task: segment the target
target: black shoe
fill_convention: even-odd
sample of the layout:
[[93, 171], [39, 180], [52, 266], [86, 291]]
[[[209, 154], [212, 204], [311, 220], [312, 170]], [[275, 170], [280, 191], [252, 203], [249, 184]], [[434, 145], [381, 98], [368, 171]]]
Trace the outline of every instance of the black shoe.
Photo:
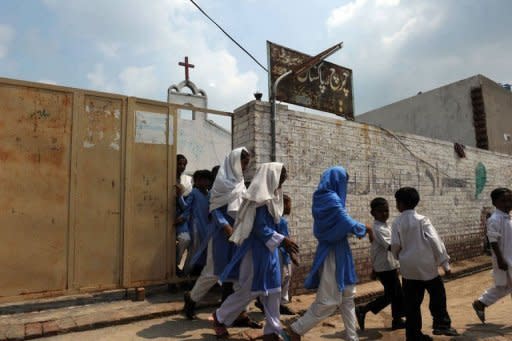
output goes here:
[[437, 328], [433, 329], [433, 334], [436, 335], [454, 336], [458, 336], [460, 335], [454, 328], [448, 327], [444, 327], [440, 328]]
[[365, 327], [365, 318], [366, 312], [363, 312], [361, 308], [360, 307], [356, 307], [355, 311], [357, 320], [361, 331], [364, 331]]
[[481, 302], [479, 300], [475, 300], [472, 304], [472, 306], [477, 316], [481, 321], [483, 323], [485, 323], [485, 305]]
[[404, 329], [405, 327], [405, 320], [402, 318], [398, 318], [400, 319], [394, 319], [392, 322], [392, 330]]
[[185, 315], [189, 320], [193, 320], [196, 319], [195, 309], [196, 303], [191, 299], [189, 291], [184, 294], [184, 302], [185, 302], [183, 310]]
[[286, 305], [280, 305], [280, 314], [283, 315], [296, 315], [296, 313], [293, 309]]
[[265, 312], [264, 309], [264, 307], [262, 303], [258, 297], [255, 302], [255, 306], [263, 313]]
[[421, 341], [433, 341], [433, 338], [431, 336], [423, 334], [420, 340]]

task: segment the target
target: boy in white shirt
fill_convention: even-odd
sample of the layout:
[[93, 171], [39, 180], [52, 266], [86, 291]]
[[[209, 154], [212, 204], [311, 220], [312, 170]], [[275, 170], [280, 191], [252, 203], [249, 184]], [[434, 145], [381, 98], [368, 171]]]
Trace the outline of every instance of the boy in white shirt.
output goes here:
[[393, 223], [391, 242], [391, 251], [400, 262], [405, 302], [406, 322], [406, 340], [412, 341], [433, 340], [430, 336], [423, 334], [421, 330], [422, 326], [421, 305], [426, 289], [430, 297], [429, 308], [433, 318], [433, 334], [440, 335], [455, 336], [459, 335], [455, 329], [451, 327], [451, 320], [448, 313], [446, 303], [446, 294], [443, 282], [438, 272], [438, 267], [442, 266], [448, 276], [451, 272], [449, 261], [449, 257], [443, 242], [427, 217], [417, 214], [415, 208], [421, 199], [417, 190], [411, 187], [402, 187], [395, 194], [396, 206], [400, 214]]
[[512, 191], [507, 188], [497, 188], [491, 192], [492, 203], [497, 209], [487, 221], [487, 234], [493, 254], [492, 260], [493, 268], [493, 275], [495, 282], [495, 286], [486, 290], [478, 300], [474, 301], [472, 305], [477, 315], [482, 322], [485, 323], [485, 308], [493, 304], [500, 299], [508, 294], [512, 293], [512, 274], [510, 268], [512, 265], [512, 221], [510, 215], [512, 208]]
[[370, 250], [373, 268], [377, 278], [382, 284], [384, 288], [384, 295], [379, 297], [367, 304], [363, 306], [356, 307], [356, 315], [361, 330], [364, 330], [365, 318], [366, 314], [370, 311], [375, 315], [390, 304], [392, 312], [392, 330], [401, 329], [405, 328], [405, 322], [403, 318], [405, 315], [402, 288], [398, 273], [399, 263], [391, 252], [391, 229], [387, 222], [389, 215], [389, 206], [386, 199], [379, 197], [372, 200], [370, 204], [371, 210], [371, 214], [375, 220], [373, 224], [373, 239]]

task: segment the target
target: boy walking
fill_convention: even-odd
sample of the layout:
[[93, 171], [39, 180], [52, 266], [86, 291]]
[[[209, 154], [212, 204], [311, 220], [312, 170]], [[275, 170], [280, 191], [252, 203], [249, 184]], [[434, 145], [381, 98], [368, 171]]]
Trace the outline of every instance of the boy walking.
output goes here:
[[512, 293], [512, 274], [510, 270], [512, 263], [512, 221], [510, 215], [512, 208], [512, 191], [507, 188], [497, 188], [491, 192], [491, 198], [496, 210], [487, 221], [487, 235], [493, 254], [492, 258], [493, 270], [493, 275], [495, 282], [495, 286], [486, 290], [478, 300], [474, 301], [472, 305], [479, 319], [485, 324], [485, 308], [486, 308], [505, 296]]
[[422, 333], [422, 320], [420, 307], [424, 297], [425, 290], [429, 292], [430, 299], [429, 308], [433, 318], [433, 334], [440, 335], [455, 336], [459, 335], [455, 329], [451, 327], [451, 320], [448, 313], [446, 303], [446, 294], [443, 282], [438, 272], [438, 266], [442, 266], [447, 276], [451, 273], [449, 258], [444, 244], [428, 218], [415, 212], [415, 208], [420, 200], [419, 194], [415, 188], [409, 187], [402, 187], [395, 194], [396, 206], [400, 214], [393, 223], [391, 242], [391, 250], [400, 263], [405, 303], [406, 323], [406, 340], [412, 341], [425, 340], [432, 340], [431, 337]]
[[392, 330], [401, 329], [405, 328], [405, 322], [402, 317], [405, 316], [402, 288], [398, 274], [399, 263], [391, 252], [391, 229], [387, 222], [389, 215], [389, 206], [387, 200], [379, 197], [372, 200], [370, 204], [371, 208], [371, 214], [375, 220], [373, 226], [373, 239], [370, 250], [373, 268], [377, 278], [384, 287], [384, 295], [363, 306], [357, 307], [356, 312], [357, 319], [361, 330], [364, 330], [365, 320], [366, 313], [370, 311], [374, 314], [378, 314], [383, 309], [391, 303], [392, 315]]

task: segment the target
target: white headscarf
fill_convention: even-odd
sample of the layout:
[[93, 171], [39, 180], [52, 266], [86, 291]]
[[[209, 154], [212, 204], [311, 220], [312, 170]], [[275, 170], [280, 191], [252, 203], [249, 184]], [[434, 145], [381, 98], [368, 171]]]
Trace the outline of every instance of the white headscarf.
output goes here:
[[180, 177], [179, 184], [182, 188], [182, 195], [184, 196], [188, 196], [191, 192], [193, 188], [192, 179], [190, 176], [183, 173]]
[[249, 188], [243, 196], [243, 201], [238, 213], [234, 228], [234, 232], [230, 240], [238, 245], [242, 244], [245, 239], [249, 236], [252, 230], [256, 213], [256, 209], [261, 206], [266, 205], [276, 224], [280, 221], [283, 211], [283, 197], [282, 190], [278, 189], [281, 172], [283, 168], [283, 163], [274, 162], [261, 165], [254, 177]]
[[246, 191], [241, 164], [241, 157], [242, 151], [248, 152], [244, 146], [233, 150], [227, 155], [219, 170], [210, 193], [210, 204], [209, 208], [210, 212], [217, 208], [228, 205], [227, 212], [231, 217], [236, 218], [236, 214], [239, 210], [242, 199], [241, 200], [241, 195]]

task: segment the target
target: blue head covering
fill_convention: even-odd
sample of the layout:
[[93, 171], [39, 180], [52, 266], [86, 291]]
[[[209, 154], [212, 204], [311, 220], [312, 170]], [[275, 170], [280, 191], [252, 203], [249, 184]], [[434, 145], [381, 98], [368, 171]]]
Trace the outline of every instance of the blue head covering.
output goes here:
[[319, 185], [313, 195], [312, 213], [314, 220], [314, 233], [316, 238], [320, 241], [324, 240], [329, 241], [333, 241], [334, 236], [338, 241], [340, 237], [345, 236], [349, 231], [351, 226], [346, 226], [347, 221], [339, 218], [346, 215], [345, 205], [347, 188], [348, 176], [346, 170], [340, 166], [329, 168], [322, 174]]
[[312, 212], [314, 220], [313, 232], [319, 243], [317, 249], [311, 271], [307, 277], [305, 283], [305, 287], [309, 289], [313, 289], [317, 288], [320, 280], [320, 270], [330, 251], [334, 249], [336, 262], [336, 273], [335, 275], [339, 290], [342, 291], [345, 286], [355, 284], [357, 280], [350, 248], [347, 237], [350, 233], [360, 237], [364, 236], [366, 232], [365, 225], [351, 218], [346, 211], [345, 205], [347, 190], [348, 176], [346, 170], [340, 166], [336, 166], [328, 169], [322, 174], [319, 185], [313, 195]]

